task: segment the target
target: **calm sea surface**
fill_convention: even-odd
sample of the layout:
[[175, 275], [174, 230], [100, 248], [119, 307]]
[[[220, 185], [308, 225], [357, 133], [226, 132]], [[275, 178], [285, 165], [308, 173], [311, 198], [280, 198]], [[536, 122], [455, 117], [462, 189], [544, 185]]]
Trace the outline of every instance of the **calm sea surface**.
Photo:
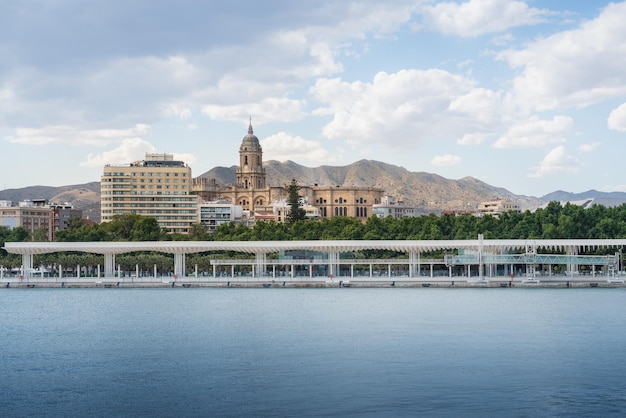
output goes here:
[[4, 289], [0, 291], [0, 416], [148, 416], [152, 417], [209, 416], [404, 416], [595, 417], [626, 416], [626, 289], [166, 289]]

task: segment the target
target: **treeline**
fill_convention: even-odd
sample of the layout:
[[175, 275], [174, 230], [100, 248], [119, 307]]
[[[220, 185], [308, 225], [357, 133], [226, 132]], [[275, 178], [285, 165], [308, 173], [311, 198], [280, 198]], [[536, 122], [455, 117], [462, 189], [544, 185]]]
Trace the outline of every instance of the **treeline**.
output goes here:
[[[486, 239], [608, 239], [626, 238], [626, 204], [612, 208], [594, 204], [589, 210], [569, 203], [563, 206], [557, 202], [551, 202], [547, 207], [521, 213], [511, 211], [502, 214], [498, 217], [447, 214], [439, 216], [434, 214], [416, 217], [407, 217], [399, 219], [371, 217], [364, 223], [354, 218], [340, 217], [318, 221], [303, 220], [287, 224], [270, 221], [258, 222], [251, 228], [235, 223], [223, 224], [212, 234], [207, 232], [201, 223], [193, 225], [189, 234], [173, 234], [159, 227], [156, 219], [139, 215], [116, 215], [111, 222], [99, 224], [87, 223], [79, 219], [71, 219], [66, 230], [58, 231], [54, 241], [63, 242], [107, 241], [161, 241], [168, 240], [241, 241], [280, 240], [453, 240], [476, 239], [479, 233]], [[24, 228], [14, 228], [0, 227], [0, 243], [16, 241], [45, 241], [45, 234], [31, 234]]]
[[569, 203], [563, 206], [557, 202], [552, 202], [544, 208], [518, 213], [512, 211], [504, 213], [497, 217], [489, 216], [455, 215], [449, 214], [438, 216], [433, 214], [419, 217], [407, 217], [399, 219], [370, 217], [365, 224], [354, 218], [341, 217], [319, 221], [302, 221], [289, 226], [272, 222], [260, 222], [251, 229], [243, 226], [230, 224], [221, 226], [212, 238], [218, 240], [454, 240], [477, 239], [479, 233], [486, 239], [608, 239], [626, 238], [626, 205], [611, 208], [599, 205], [595, 205], [588, 209]]
[[[611, 239], [626, 238], [626, 204], [611, 208], [599, 205], [586, 209], [576, 205], [553, 202], [544, 208], [521, 213], [509, 212], [501, 214], [498, 218], [490, 216], [477, 217], [470, 215], [431, 215], [400, 219], [371, 217], [364, 223], [354, 218], [340, 217], [318, 221], [297, 221], [289, 225], [271, 221], [259, 222], [252, 228], [232, 223], [221, 225], [212, 235], [200, 224], [193, 225], [189, 235], [173, 234], [159, 227], [156, 219], [137, 215], [117, 215], [111, 222], [99, 224], [86, 223], [79, 219], [72, 219], [67, 229], [58, 232], [55, 240], [60, 242], [189, 240], [212, 241], [313, 240], [454, 240], [477, 239], [479, 233], [486, 239]], [[138, 265], [148, 268], [155, 264], [164, 267], [171, 264], [171, 255], [141, 254], [119, 255], [117, 261], [130, 267]], [[10, 229], [0, 225], [0, 246], [7, 242], [44, 241], [46, 235], [37, 230], [33, 235], [21, 227]], [[96, 265], [101, 263], [101, 256], [86, 254], [64, 254], [62, 265]], [[19, 266], [22, 258], [0, 249], [0, 266]], [[208, 263], [206, 257], [195, 256], [190, 262], [199, 264]], [[47, 256], [39, 256], [41, 262], [46, 263]], [[61, 261], [58, 254], [50, 259]], [[231, 258], [240, 254], [230, 254]]]

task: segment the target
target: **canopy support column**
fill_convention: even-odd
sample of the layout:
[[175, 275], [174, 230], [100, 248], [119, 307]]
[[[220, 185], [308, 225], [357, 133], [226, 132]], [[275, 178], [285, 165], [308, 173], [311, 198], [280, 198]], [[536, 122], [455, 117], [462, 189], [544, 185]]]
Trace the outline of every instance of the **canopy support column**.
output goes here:
[[22, 274], [26, 277], [31, 277], [32, 275], [33, 254], [29, 253], [24, 253], [22, 256]]
[[419, 270], [418, 265], [419, 261], [418, 257], [419, 253], [413, 252], [409, 252], [409, 279], [414, 277], [416, 274], [419, 275]]
[[265, 253], [256, 253], [255, 255], [257, 276], [262, 277], [266, 275], [266, 259], [267, 257]]
[[115, 254], [110, 254], [106, 253], [108, 254], [104, 254], [104, 277], [114, 277], [115, 275]]
[[337, 276], [339, 272], [338, 268], [338, 264], [339, 254], [340, 253], [332, 251], [328, 253], [329, 257], [329, 275], [330, 277]]
[[185, 264], [185, 254], [183, 253], [174, 253], [174, 273], [177, 277], [181, 277], [181, 278], [185, 276], [186, 269]]

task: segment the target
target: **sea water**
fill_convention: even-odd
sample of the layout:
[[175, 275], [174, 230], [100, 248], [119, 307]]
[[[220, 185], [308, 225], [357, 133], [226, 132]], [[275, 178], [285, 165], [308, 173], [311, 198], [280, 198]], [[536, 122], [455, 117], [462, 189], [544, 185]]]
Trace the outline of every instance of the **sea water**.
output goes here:
[[45, 416], [137, 416], [156, 417], [223, 416], [289, 417], [302, 416], [477, 416], [529, 417], [540, 416], [626, 416], [626, 291], [622, 289], [354, 289], [3, 289], [0, 293], [0, 417]]

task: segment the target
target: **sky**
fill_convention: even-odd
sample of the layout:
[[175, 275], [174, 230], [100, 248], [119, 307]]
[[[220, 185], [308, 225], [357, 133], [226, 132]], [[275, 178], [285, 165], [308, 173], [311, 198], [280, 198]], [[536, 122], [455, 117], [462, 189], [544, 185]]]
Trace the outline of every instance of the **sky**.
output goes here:
[[347, 165], [364, 158], [455, 179], [471, 176], [516, 194], [540, 197], [554, 191], [626, 191], [624, 156], [626, 130], [626, 2], [546, 0], [467, 0], [445, 1], [413, 0], [288, 0], [248, 1], [152, 0], [18, 0], [0, 2], [0, 190], [38, 185], [59, 186], [99, 181], [105, 164], [120, 165], [143, 159], [147, 152], [170, 153], [189, 164], [195, 177], [217, 166], [228, 167], [239, 164], [239, 146], [251, 120], [264, 152], [264, 160], [292, 161], [309, 167]]

